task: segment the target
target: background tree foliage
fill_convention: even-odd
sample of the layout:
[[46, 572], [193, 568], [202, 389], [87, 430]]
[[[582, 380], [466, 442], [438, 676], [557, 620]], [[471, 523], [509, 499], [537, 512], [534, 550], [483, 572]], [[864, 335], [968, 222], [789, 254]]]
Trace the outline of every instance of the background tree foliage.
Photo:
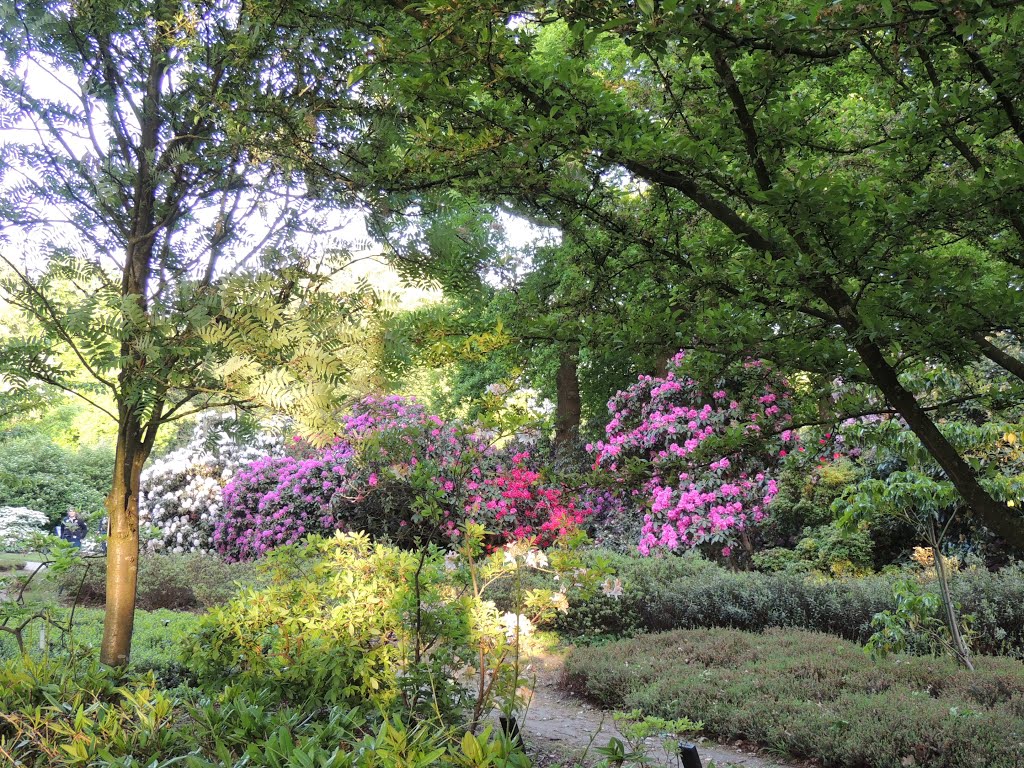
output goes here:
[[[382, 14], [360, 87], [373, 114], [362, 177], [379, 207], [400, 209], [410, 192], [447, 185], [550, 221], [572, 235], [597, 230], [614, 239], [618, 253], [640, 252], [665, 299], [662, 312], [685, 345], [706, 345], [727, 357], [755, 354], [771, 358], [788, 370], [805, 371], [823, 396], [836, 378], [863, 384], [876, 410], [897, 412], [975, 515], [1016, 549], [1024, 547], [1022, 519], [944, 429], [945, 397], [917, 388], [916, 367], [941, 364], [954, 372], [985, 359], [1019, 377], [1022, 363], [1010, 350], [1020, 330], [1021, 222], [1018, 211], [1024, 184], [1020, 42], [1024, 12], [1014, 4], [971, 0], [880, 4], [767, 2], [724, 4], [702, 2], [410, 5]], [[603, 267], [600, 257], [587, 264], [591, 277]]]

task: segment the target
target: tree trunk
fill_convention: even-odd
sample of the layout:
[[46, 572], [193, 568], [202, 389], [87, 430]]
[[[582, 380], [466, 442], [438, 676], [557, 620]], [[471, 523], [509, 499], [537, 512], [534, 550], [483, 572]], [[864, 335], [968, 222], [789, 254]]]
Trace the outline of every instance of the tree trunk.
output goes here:
[[139, 550], [139, 515], [140, 475], [152, 445], [149, 434], [143, 439], [143, 430], [137, 414], [124, 412], [120, 421], [116, 450], [112, 489], [106, 501], [109, 524], [107, 552], [106, 595], [104, 627], [100, 658], [102, 663], [117, 667], [126, 666], [129, 661], [135, 609]]
[[1015, 551], [1024, 553], [1024, 519], [1011, 508], [995, 500], [982, 486], [973, 470], [938, 428], [913, 394], [901, 384], [897, 372], [863, 326], [847, 295], [834, 285], [821, 285], [818, 290], [819, 296], [835, 311], [855, 350], [891, 406], [899, 412], [963, 498], [970, 509], [991, 531], [1002, 538]]
[[974, 339], [983, 355], [1004, 369], [1023, 381], [1024, 381], [1024, 362], [1009, 354], [988, 340], [984, 333], [978, 333], [974, 334]]
[[581, 424], [581, 399], [578, 372], [578, 345], [568, 345], [561, 351], [560, 362], [556, 377], [556, 417], [554, 447], [556, 453], [567, 448], [571, 448], [578, 437]]
[[653, 375], [658, 378], [662, 378], [666, 377], [669, 369], [669, 364], [672, 359], [678, 350], [666, 350], [658, 355], [656, 361]]
[[994, 499], [982, 486], [973, 470], [937, 427], [915, 397], [899, 381], [895, 369], [886, 361], [879, 348], [868, 340], [855, 343], [855, 348], [870, 371], [876, 383], [892, 406], [897, 409], [971, 509], [990, 530], [1002, 538], [1016, 551], [1024, 551], [1024, 520], [1012, 509]]

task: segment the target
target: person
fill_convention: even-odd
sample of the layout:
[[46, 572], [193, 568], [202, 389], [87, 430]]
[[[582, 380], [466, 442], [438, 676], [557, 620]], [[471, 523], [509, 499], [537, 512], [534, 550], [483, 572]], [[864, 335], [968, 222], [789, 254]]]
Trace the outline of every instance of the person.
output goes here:
[[88, 530], [87, 525], [74, 507], [69, 508], [66, 516], [62, 522], [61, 537], [65, 540], [77, 547], [81, 547], [82, 541], [87, 534]]

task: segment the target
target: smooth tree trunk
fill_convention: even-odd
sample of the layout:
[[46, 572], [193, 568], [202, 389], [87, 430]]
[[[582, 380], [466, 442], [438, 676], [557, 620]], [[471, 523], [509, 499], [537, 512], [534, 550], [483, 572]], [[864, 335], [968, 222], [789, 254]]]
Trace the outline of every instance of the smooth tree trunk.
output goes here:
[[[126, 666], [129, 661], [135, 609], [139, 550], [139, 515], [140, 475], [153, 444], [163, 405], [159, 394], [148, 415], [139, 404], [147, 390], [144, 374], [151, 365], [136, 338], [145, 333], [145, 327], [129, 327], [121, 345], [122, 366], [118, 378], [118, 431], [112, 487], [106, 503], [109, 520], [104, 630], [101, 648], [101, 662], [116, 667]], [[134, 193], [131, 205], [132, 230], [126, 246], [121, 291], [123, 298], [136, 300], [142, 316], [148, 314], [149, 284], [153, 264], [155, 235], [158, 230], [155, 162], [158, 152], [162, 122], [159, 110], [167, 62], [163, 45], [155, 40], [151, 51], [147, 81], [142, 100], [142, 111]]]
[[572, 448], [579, 435], [582, 409], [578, 368], [578, 346], [568, 346], [561, 351], [559, 367], [556, 376], [556, 416], [554, 446], [556, 453]]
[[130, 655], [135, 610], [139, 552], [139, 518], [140, 476], [152, 445], [152, 439], [145, 439], [139, 419], [133, 414], [127, 414], [121, 420], [116, 449], [112, 489], [106, 501], [109, 524], [107, 550], [106, 595], [104, 629], [100, 657], [102, 663], [117, 667], [127, 666]]

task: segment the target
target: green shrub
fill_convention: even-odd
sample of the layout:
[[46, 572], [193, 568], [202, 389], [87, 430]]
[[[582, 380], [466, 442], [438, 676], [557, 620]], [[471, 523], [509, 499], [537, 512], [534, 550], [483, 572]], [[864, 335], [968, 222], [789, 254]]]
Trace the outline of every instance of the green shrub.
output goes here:
[[[156, 610], [160, 609], [197, 611], [223, 604], [233, 597], [241, 586], [259, 586], [262, 582], [252, 563], [226, 563], [217, 557], [195, 553], [178, 554], [141, 554], [139, 565], [137, 607], [142, 610]], [[105, 558], [90, 558], [85, 564], [75, 567], [57, 577], [59, 591], [66, 601], [78, 600], [80, 604], [90, 606], [104, 605], [105, 599]]]
[[782, 558], [783, 568], [771, 567], [773, 563], [763, 555], [754, 555], [754, 562], [760, 570], [790, 572], [800, 572], [815, 571], [836, 577], [865, 574], [871, 572], [871, 560], [873, 545], [869, 536], [860, 530], [846, 530], [834, 524], [804, 528], [804, 536], [793, 550], [780, 550], [789, 555], [780, 555], [779, 550], [769, 550], [776, 558]]
[[[758, 632], [771, 627], [791, 627], [823, 632], [864, 644], [874, 632], [870, 624], [875, 614], [896, 607], [892, 589], [900, 576], [886, 575], [837, 579], [803, 575], [729, 571], [692, 555], [662, 558], [610, 558], [625, 586], [621, 598], [600, 595], [573, 603], [568, 613], [560, 618], [555, 627], [566, 637], [590, 643], [596, 638], [627, 637], [641, 633], [704, 627], [724, 627]], [[1024, 566], [1013, 566], [994, 573], [982, 570], [958, 572], [951, 580], [952, 593], [965, 615], [973, 616], [972, 641], [975, 652], [1024, 658]], [[927, 653], [932, 643], [924, 636], [910, 639], [909, 651]], [[932, 582], [924, 584], [927, 591], [937, 592], [937, 586]]]
[[391, 711], [399, 700], [415, 715], [419, 705], [444, 718], [462, 711], [468, 694], [454, 678], [466, 665], [477, 662], [476, 648], [496, 648], [505, 639], [495, 607], [476, 603], [446, 580], [445, 559], [438, 553], [420, 555], [370, 541], [366, 534], [339, 534], [329, 539], [311, 537], [306, 544], [278, 548], [264, 562], [273, 583], [261, 590], [247, 589], [223, 606], [210, 610], [186, 645], [184, 659], [205, 689], [215, 689], [229, 683], [241, 690], [256, 691], [272, 680], [280, 702], [352, 706], [364, 704], [381, 711]]
[[667, 718], [702, 719], [706, 733], [721, 739], [743, 739], [839, 768], [879, 768], [969, 766], [989, 768], [1018, 768], [1024, 751], [1024, 668], [1015, 660], [979, 657], [975, 674], [960, 670], [950, 658], [898, 657], [874, 663], [856, 645], [829, 635], [793, 630], [771, 630], [761, 634], [722, 629], [678, 631], [645, 636], [604, 646], [574, 650], [565, 664], [565, 684], [603, 706]]
[[75, 451], [61, 447], [43, 435], [35, 434], [0, 442], [0, 505], [28, 507], [46, 513], [51, 527], [58, 524], [69, 507], [75, 507], [91, 518], [101, 515], [105, 497], [110, 488], [113, 464], [113, 450], [106, 448], [85, 448]]
[[509, 768], [528, 768], [530, 762], [508, 739], [487, 729], [475, 736], [424, 724], [408, 726], [396, 719], [382, 719], [364, 708], [314, 706], [304, 710], [267, 704], [275, 699], [272, 685], [250, 693], [229, 687], [208, 698], [187, 690], [173, 697], [157, 688], [151, 676], [123, 675], [78, 655], [70, 659], [34, 661], [29, 658], [0, 663], [0, 764], [14, 768], [115, 768], [184, 766], [188, 768], [386, 768], [435, 765], [441, 768], [482, 768], [499, 765]]

